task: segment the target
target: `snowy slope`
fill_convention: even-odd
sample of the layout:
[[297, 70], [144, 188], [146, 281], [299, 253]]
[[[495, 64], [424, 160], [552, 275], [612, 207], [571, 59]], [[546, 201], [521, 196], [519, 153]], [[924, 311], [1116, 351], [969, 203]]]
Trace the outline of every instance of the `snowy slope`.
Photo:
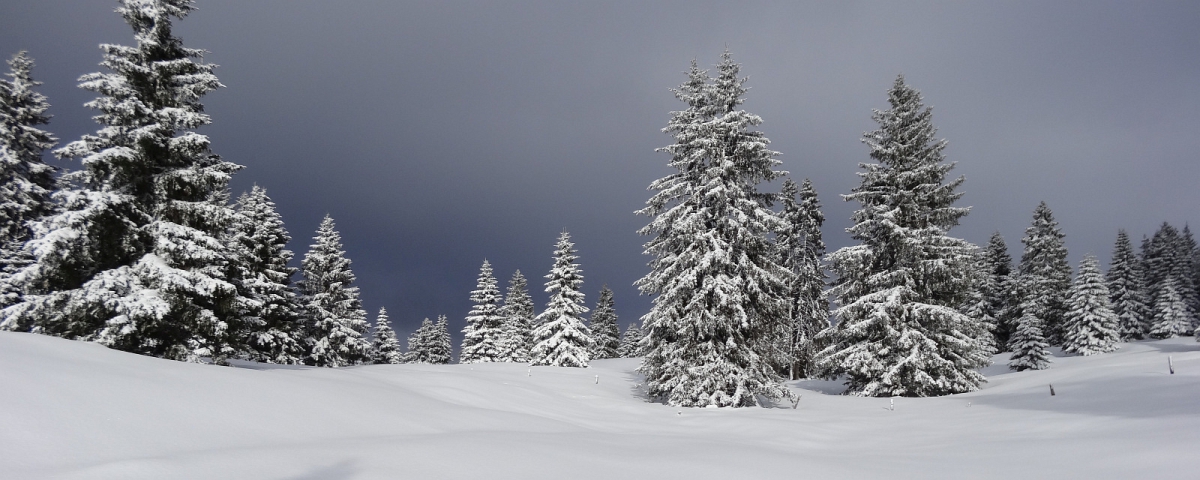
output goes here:
[[[28, 334], [0, 332], [0, 479], [155, 479], [596, 478], [748, 478], [772, 475], [801, 478], [1200, 478], [1200, 346], [1191, 338], [1127, 344], [1117, 353], [1088, 357], [1055, 358], [1049, 371], [1010, 373], [1000, 366], [988, 368], [989, 382], [981, 392], [931, 399], [897, 398], [893, 412], [888, 399], [839, 397], [835, 383], [810, 381], [793, 384], [803, 395], [799, 408], [677, 409], [645, 402], [637, 389], [636, 359], [598, 360], [586, 369], [497, 364], [453, 365], [380, 365], [338, 369], [274, 368], [253, 364], [227, 368], [173, 362], [112, 351], [97, 345]], [[1177, 374], [1167, 374], [1167, 355], [1172, 355]]]

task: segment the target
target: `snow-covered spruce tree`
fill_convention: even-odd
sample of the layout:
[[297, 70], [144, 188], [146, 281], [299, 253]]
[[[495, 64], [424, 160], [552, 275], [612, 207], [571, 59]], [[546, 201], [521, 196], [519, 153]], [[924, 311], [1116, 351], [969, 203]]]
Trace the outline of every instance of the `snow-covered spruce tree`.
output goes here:
[[970, 285], [963, 304], [959, 308], [960, 312], [977, 321], [981, 327], [977, 331], [980, 336], [977, 340], [989, 356], [1002, 349], [996, 344], [995, 333], [998, 321], [991, 313], [987, 296], [992, 278], [985, 251], [977, 250], [972, 254], [973, 260], [973, 266], [970, 270]]
[[626, 358], [639, 357], [643, 355], [640, 343], [644, 337], [642, 329], [637, 322], [633, 322], [626, 329], [621, 338], [618, 350], [618, 354], [620, 358]]
[[[824, 220], [817, 194], [810, 181], [806, 179], [799, 189], [789, 177], [784, 182], [781, 193], [782, 212], [782, 228], [776, 235], [776, 245], [779, 251], [779, 264], [791, 273], [792, 278], [788, 288], [790, 327], [789, 343], [785, 346], [789, 379], [803, 378], [812, 375], [816, 353], [822, 349], [814, 342], [818, 333], [829, 327], [829, 306], [826, 291], [826, 275], [822, 260], [826, 252], [821, 230]], [[796, 202], [796, 195], [800, 195], [800, 203]]]
[[229, 278], [236, 287], [238, 294], [236, 306], [242, 327], [235, 335], [238, 347], [248, 359], [267, 363], [290, 364], [299, 363], [304, 352], [301, 307], [291, 282], [297, 268], [289, 266], [294, 254], [285, 247], [291, 239], [272, 201], [261, 187], [254, 186], [251, 191], [240, 196], [237, 202], [234, 217], [225, 241], [230, 255]]
[[613, 291], [605, 284], [601, 290], [597, 304], [591, 315], [589, 327], [594, 341], [593, 349], [590, 355], [591, 359], [619, 358], [620, 334], [615, 306]]
[[313, 243], [302, 261], [303, 281], [299, 283], [306, 314], [305, 364], [326, 367], [339, 367], [370, 362], [370, 342], [365, 337], [368, 331], [367, 314], [362, 307], [358, 288], [350, 285], [356, 280], [351, 268], [351, 261], [345, 257], [340, 235], [336, 230], [333, 219], [326, 214], [318, 229]]
[[901, 75], [888, 92], [891, 109], [873, 114], [881, 128], [865, 134], [863, 140], [871, 149], [870, 157], [879, 163], [862, 163], [861, 185], [843, 198], [861, 203], [848, 231], [861, 244], [840, 249], [828, 256], [836, 276], [833, 291], [840, 305], [834, 312], [838, 324], [821, 334], [831, 342], [819, 355], [819, 368], [827, 375], [847, 375], [848, 394], [867, 396], [935, 396], [976, 390], [985, 379], [976, 369], [988, 364], [991, 358], [979, 339], [985, 336], [983, 324], [957, 310], [966, 300], [975, 272], [974, 246], [947, 233], [969, 209], [952, 206], [963, 194], [956, 191], [964, 177], [946, 181], [946, 176], [955, 164], [944, 162], [945, 140], [936, 140], [931, 110], [923, 105], [921, 94], [906, 84]]
[[460, 363], [473, 363], [506, 361], [502, 354], [505, 333], [505, 319], [500, 310], [500, 295], [490, 263], [485, 258], [478, 277], [476, 290], [472, 291], [470, 299], [474, 304], [466, 319], [466, 325], [463, 330], [464, 336], [461, 347]]
[[1064, 237], [1045, 202], [1041, 202], [1035, 210], [1033, 222], [1022, 239], [1024, 250], [1019, 268], [1016, 287], [1022, 308], [1033, 308], [1032, 314], [1041, 321], [1043, 334], [1051, 345], [1060, 345], [1062, 341], [1062, 325], [1065, 308], [1064, 303], [1071, 281], [1071, 269], [1067, 261], [1067, 251], [1063, 241]]
[[405, 362], [416, 363], [445, 364], [450, 362], [451, 353], [449, 336], [445, 316], [440, 316], [436, 324], [425, 318], [419, 328], [408, 337], [408, 351], [405, 356]]
[[388, 317], [385, 308], [380, 308], [375, 323], [371, 347], [372, 359], [374, 364], [397, 364], [404, 363], [403, 355], [400, 350], [400, 346], [394, 331], [390, 325]]
[[1198, 290], [1200, 284], [1195, 283], [1193, 274], [1195, 270], [1194, 262], [1197, 250], [1197, 244], [1189, 226], [1185, 224], [1176, 248], [1176, 262], [1173, 266], [1173, 270], [1180, 280], [1182, 295], [1189, 308], [1192, 328], [1200, 327], [1200, 294]]
[[1190, 314], [1187, 303], [1180, 291], [1179, 278], [1173, 275], [1167, 275], [1157, 290], [1156, 296], [1153, 305], [1153, 315], [1149, 335], [1154, 338], [1170, 338], [1192, 333]]
[[227, 254], [221, 239], [234, 213], [227, 204], [230, 175], [240, 168], [210, 152], [208, 138], [193, 131], [211, 122], [199, 100], [204, 94], [222, 86], [213, 72], [213, 65], [200, 62], [203, 51], [184, 47], [181, 40], [172, 34], [172, 19], [182, 18], [192, 11], [192, 0], [123, 0], [116, 10], [134, 30], [136, 46], [101, 45], [109, 72], [84, 75], [79, 87], [102, 95], [85, 105], [101, 112], [94, 118], [103, 128], [55, 152], [58, 156], [81, 159], [83, 169], [64, 176], [75, 188], [54, 194], [63, 211], [32, 224], [36, 236], [25, 245], [36, 261], [13, 278], [25, 291], [24, 301], [7, 308], [4, 315], [11, 321], [31, 321], [35, 331], [67, 337], [94, 340], [120, 350], [193, 362], [208, 357], [218, 364], [234, 352], [228, 337], [239, 330], [235, 306], [236, 288], [225, 279]]
[[1009, 340], [1008, 350], [1012, 352], [1008, 365], [1010, 369], [1018, 371], [1029, 370], [1039, 370], [1049, 368], [1050, 360], [1049, 344], [1045, 340], [1041, 327], [1041, 321], [1032, 312], [1036, 310], [1030, 306], [1018, 309], [1024, 313], [1016, 322], [1016, 328]]
[[755, 406], [759, 397], [776, 398], [792, 396], [775, 369], [772, 354], [787, 338], [789, 272], [776, 262], [777, 254], [767, 235], [781, 230], [780, 217], [769, 209], [774, 194], [758, 191], [758, 184], [781, 177], [785, 172], [773, 169], [780, 164], [765, 135], [753, 129], [762, 123], [761, 117], [740, 109], [746, 89], [736, 64], [727, 50], [717, 66], [717, 78], [713, 81], [693, 60], [686, 83], [672, 91], [687, 107], [673, 113], [665, 130], [676, 142], [658, 150], [670, 154], [673, 173], [650, 184], [655, 193], [639, 213], [653, 218], [639, 233], [654, 237], [645, 244], [645, 253], [653, 257], [649, 264], [651, 272], [637, 282], [642, 293], [653, 296], [653, 307], [643, 318], [646, 338], [643, 342], [644, 359], [639, 371], [645, 375], [648, 393], [674, 406]]
[[1119, 348], [1118, 320], [1109, 303], [1110, 294], [1095, 257], [1088, 254], [1081, 262], [1078, 273], [1068, 293], [1064, 318], [1064, 337], [1063, 348], [1065, 352], [1087, 355], [1112, 352]]
[[1016, 307], [1013, 291], [1012, 259], [1008, 252], [1007, 245], [999, 232], [994, 232], [984, 252], [987, 271], [987, 277], [982, 285], [981, 291], [986, 301], [984, 314], [995, 319], [994, 342], [998, 350], [1005, 350], [1010, 336], [1015, 329], [1015, 319], [1012, 314]]
[[431, 363], [440, 364], [447, 364], [452, 361], [453, 353], [452, 349], [451, 336], [449, 332], [447, 317], [444, 315], [439, 315], [438, 319], [434, 326], [434, 330], [438, 337], [438, 341], [434, 346], [430, 353]]
[[[1151, 310], [1151, 336], [1157, 338], [1165, 338], [1189, 334], [1193, 329], [1192, 324], [1195, 313], [1192, 308], [1191, 299], [1195, 293], [1191, 277], [1191, 259], [1194, 247], [1190, 248], [1187, 239], [1174, 227], [1165, 222], [1158, 231], [1143, 246], [1142, 262], [1147, 295], [1150, 300]], [[1169, 288], [1172, 292], [1165, 292]]]
[[530, 352], [530, 364], [567, 367], [587, 367], [590, 360], [590, 353], [594, 344], [589, 328], [585, 324], [581, 315], [589, 310], [584, 305], [584, 295], [580, 289], [583, 279], [579, 266], [573, 262], [578, 258], [569, 234], [564, 231], [560, 236], [555, 246], [553, 267], [547, 276], [546, 290], [551, 296], [544, 311], [536, 317], [533, 333], [534, 344]]
[[527, 362], [532, 342], [532, 333], [534, 314], [534, 304], [528, 292], [527, 280], [518, 269], [511, 279], [500, 312], [504, 319], [503, 328], [504, 333], [501, 338], [499, 358], [507, 362]]
[[1117, 318], [1119, 335], [1122, 341], [1142, 340], [1149, 331], [1148, 317], [1149, 309], [1144, 293], [1145, 289], [1140, 264], [1126, 231], [1121, 229], [1118, 234], [1109, 270], [1106, 275], [1112, 309]]
[[434, 363], [429, 358], [429, 352], [439, 339], [434, 329], [434, 325], [427, 316], [415, 332], [410, 334], [407, 339], [407, 350], [404, 355], [404, 361], [407, 363]]
[[[50, 116], [45, 112], [50, 108], [46, 98], [34, 89], [42, 83], [32, 79], [33, 60], [22, 50], [9, 61], [10, 71], [7, 75], [11, 80], [0, 79], [0, 308], [13, 304], [20, 300], [20, 289], [10, 281], [12, 275], [32, 262], [32, 255], [21, 247], [33, 235], [26, 223], [54, 212], [51, 194], [56, 185], [54, 168], [44, 163], [42, 156], [44, 151], [55, 146], [57, 138], [38, 127], [49, 122]], [[33, 326], [27, 323], [7, 325], [0, 320], [0, 329], [28, 330]]]

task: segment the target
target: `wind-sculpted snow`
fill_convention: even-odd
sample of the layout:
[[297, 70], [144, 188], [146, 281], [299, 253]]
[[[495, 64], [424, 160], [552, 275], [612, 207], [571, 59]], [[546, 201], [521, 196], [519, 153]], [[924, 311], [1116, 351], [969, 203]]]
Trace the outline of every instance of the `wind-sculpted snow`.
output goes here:
[[[1051, 370], [1010, 372], [1001, 357], [983, 372], [990, 380], [977, 392], [933, 398], [899, 398], [893, 399], [834, 395], [842, 388], [838, 382], [804, 380], [787, 384], [802, 396], [797, 409], [787, 402], [767, 408], [676, 408], [646, 401], [635, 359], [593, 360], [587, 369], [526, 366], [514, 363], [369, 365], [334, 369], [247, 363], [231, 368], [170, 361], [116, 351], [94, 344], [32, 334], [0, 332], [0, 479], [214, 479], [568, 478], [579, 479], [649, 478], [728, 479], [751, 478], [1122, 478], [1195, 479], [1194, 455], [1200, 445], [1200, 346], [1191, 338], [1129, 343], [1114, 353], [1056, 358]], [[1177, 373], [1168, 374], [1168, 355]]]

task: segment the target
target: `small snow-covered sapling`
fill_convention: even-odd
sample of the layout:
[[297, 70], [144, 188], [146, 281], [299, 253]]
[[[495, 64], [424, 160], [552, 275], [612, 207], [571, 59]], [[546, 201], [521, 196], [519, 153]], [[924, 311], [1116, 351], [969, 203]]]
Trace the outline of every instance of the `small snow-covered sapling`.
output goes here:
[[1175, 373], [1173, 367], [1173, 365], [1171, 356], [1168, 356], [1168, 361], [1169, 373], [1173, 375]]
[[595, 384], [598, 384], [599, 382], [599, 375], [595, 375]]

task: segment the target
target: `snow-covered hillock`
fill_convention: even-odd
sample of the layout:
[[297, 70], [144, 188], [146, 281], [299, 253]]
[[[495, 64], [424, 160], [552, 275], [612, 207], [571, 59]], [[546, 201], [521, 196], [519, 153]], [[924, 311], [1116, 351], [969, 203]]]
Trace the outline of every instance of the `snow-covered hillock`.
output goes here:
[[[91, 344], [38, 335], [0, 332], [0, 478], [27, 479], [203, 479], [580, 478], [995, 478], [1197, 478], [1196, 454], [1200, 449], [1200, 345], [1190, 338], [1124, 344], [1118, 352], [1087, 357], [1055, 357], [1050, 370], [1009, 373], [999, 356], [982, 391], [939, 398], [897, 398], [867, 398], [832, 395], [841, 389], [835, 382], [801, 381], [789, 384], [802, 396], [798, 408], [678, 409], [644, 401], [635, 359], [593, 360], [588, 368], [533, 367], [509, 363], [461, 365], [374, 365], [335, 369], [241, 364], [233, 368], [183, 363], [129, 354]], [[1177, 374], [1166, 372], [1169, 354]]]

